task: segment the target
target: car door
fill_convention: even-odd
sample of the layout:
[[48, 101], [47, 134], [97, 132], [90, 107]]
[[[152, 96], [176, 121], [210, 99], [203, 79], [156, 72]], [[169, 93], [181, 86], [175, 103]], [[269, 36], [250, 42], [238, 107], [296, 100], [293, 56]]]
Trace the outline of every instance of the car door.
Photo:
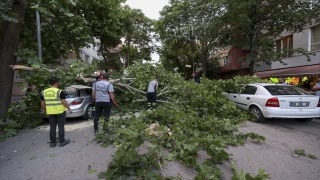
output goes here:
[[232, 101], [236, 103], [236, 99], [238, 99], [235, 97], [239, 96], [239, 93], [236, 93], [236, 90], [232, 89], [233, 90], [229, 90], [226, 92], [224, 94], [228, 100]]
[[247, 110], [249, 109], [249, 106], [253, 99], [257, 91], [257, 87], [252, 85], [247, 85], [243, 88], [245, 89], [241, 91], [241, 94], [240, 94], [236, 97], [237, 105], [239, 108]]

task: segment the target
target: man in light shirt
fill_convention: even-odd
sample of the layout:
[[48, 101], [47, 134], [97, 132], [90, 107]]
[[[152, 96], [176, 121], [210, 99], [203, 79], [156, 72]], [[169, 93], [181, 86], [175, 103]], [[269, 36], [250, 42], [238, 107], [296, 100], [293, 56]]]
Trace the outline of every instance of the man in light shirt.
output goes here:
[[317, 84], [314, 86], [313, 86], [312, 90], [315, 91], [317, 96], [320, 96], [320, 74], [317, 78]]
[[109, 81], [108, 83], [109, 78], [109, 74], [103, 74], [102, 79], [101, 81], [97, 81], [93, 87], [92, 96], [92, 100], [94, 104], [95, 102], [95, 109], [96, 111], [94, 119], [94, 132], [97, 133], [98, 131], [98, 122], [100, 118], [103, 115], [105, 117], [105, 121], [108, 122], [113, 104], [117, 109], [118, 106], [115, 99], [114, 90], [113, 86]]
[[156, 92], [158, 89], [158, 81], [156, 77], [155, 79], [149, 82], [147, 93], [147, 109], [154, 108], [155, 108], [156, 104]]

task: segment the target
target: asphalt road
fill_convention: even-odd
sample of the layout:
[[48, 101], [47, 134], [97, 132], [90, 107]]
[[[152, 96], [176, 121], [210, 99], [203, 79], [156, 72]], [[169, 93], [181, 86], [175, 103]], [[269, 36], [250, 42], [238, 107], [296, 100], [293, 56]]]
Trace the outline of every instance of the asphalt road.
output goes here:
[[[111, 146], [103, 149], [94, 139], [93, 126], [93, 122], [76, 119], [68, 119], [66, 125], [66, 138], [71, 139], [71, 143], [64, 147], [49, 148], [49, 124], [45, 123], [34, 129], [26, 129], [19, 132], [17, 136], [10, 138], [0, 144], [0, 180], [54, 180], [58, 179], [79, 180], [92, 180], [97, 179], [97, 174], [102, 171], [106, 171], [108, 163], [112, 160], [112, 156], [116, 150]], [[260, 167], [264, 169], [270, 174], [272, 179], [279, 180], [320, 180], [320, 160], [314, 160], [308, 157], [296, 155], [292, 152], [296, 149], [304, 149], [307, 154], [313, 154], [320, 159], [320, 120], [316, 120], [308, 123], [302, 123], [291, 120], [270, 120], [265, 123], [261, 124], [249, 122], [244, 123], [240, 129], [243, 132], [254, 132], [264, 136], [268, 139], [258, 144], [254, 141], [248, 140], [245, 146], [229, 147], [227, 151], [233, 155], [231, 160], [235, 162], [238, 168], [255, 175]], [[164, 175], [177, 175], [178, 173], [185, 179], [192, 179], [197, 173], [193, 170], [185, 167], [177, 162], [170, 162], [164, 166]], [[223, 179], [231, 179], [233, 172], [230, 166], [230, 161], [225, 161], [220, 167], [224, 173]], [[199, 159], [203, 161], [206, 157], [205, 152], [199, 151]], [[89, 168], [97, 171], [91, 174], [89, 174]]]
[[[229, 147], [227, 152], [233, 154], [232, 159], [231, 160], [235, 162], [238, 168], [253, 175], [257, 174], [259, 168], [265, 169], [266, 173], [270, 174], [271, 179], [278, 180], [320, 180], [320, 120], [315, 119], [311, 122], [307, 123], [303, 123], [292, 120], [285, 120], [275, 119], [273, 120], [269, 120], [262, 124], [254, 123], [249, 121], [242, 125], [240, 129], [241, 132], [254, 132], [264, 136], [267, 140], [263, 141], [259, 144], [252, 140], [248, 140], [245, 146]], [[224, 171], [225, 179], [230, 179], [233, 173], [230, 167], [230, 163], [228, 162], [218, 166]], [[297, 149], [304, 149], [306, 154], [312, 154], [319, 158], [318, 160], [314, 160], [308, 157], [298, 155], [293, 152]]]

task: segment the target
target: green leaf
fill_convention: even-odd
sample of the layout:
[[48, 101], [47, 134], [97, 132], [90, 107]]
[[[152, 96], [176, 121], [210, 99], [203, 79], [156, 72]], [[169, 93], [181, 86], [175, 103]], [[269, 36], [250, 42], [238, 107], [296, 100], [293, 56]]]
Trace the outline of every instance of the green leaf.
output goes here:
[[308, 157], [315, 160], [318, 159], [315, 155], [311, 154], [308, 154]]
[[88, 170], [88, 174], [92, 174], [96, 172], [98, 170], [93, 169], [89, 169], [91, 170]]
[[74, 17], [74, 14], [73, 13], [69, 13], [65, 12], [64, 14], [69, 17]]
[[49, 157], [54, 157], [58, 154], [50, 154]]
[[120, 133], [126, 134], [131, 136], [136, 137], [140, 134], [129, 129], [121, 129], [117, 131]]
[[37, 158], [38, 157], [33, 156], [33, 157], [29, 159], [32, 160], [33, 160]]
[[299, 155], [306, 156], [305, 150], [303, 149], [296, 149], [295, 148], [294, 153]]

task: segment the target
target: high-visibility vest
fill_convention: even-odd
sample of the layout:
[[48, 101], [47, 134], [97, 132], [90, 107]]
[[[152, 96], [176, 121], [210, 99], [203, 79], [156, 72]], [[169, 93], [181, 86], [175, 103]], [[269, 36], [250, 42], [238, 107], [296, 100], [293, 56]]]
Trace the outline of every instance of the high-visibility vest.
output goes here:
[[66, 109], [62, 102], [60, 98], [61, 90], [57, 88], [51, 88], [53, 87], [46, 89], [43, 92], [42, 90], [42, 95], [43, 95], [46, 106], [46, 112], [48, 115], [59, 114], [60, 114], [66, 111]]

